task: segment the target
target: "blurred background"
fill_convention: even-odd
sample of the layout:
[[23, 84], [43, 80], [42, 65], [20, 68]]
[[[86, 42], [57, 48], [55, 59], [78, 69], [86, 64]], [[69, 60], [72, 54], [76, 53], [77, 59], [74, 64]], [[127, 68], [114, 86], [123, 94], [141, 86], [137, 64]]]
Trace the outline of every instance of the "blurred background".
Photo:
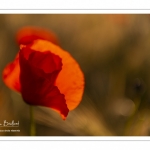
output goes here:
[[61, 118], [57, 113], [50, 109], [42, 107], [35, 107], [36, 135], [39, 136], [127, 136], [150, 136], [150, 15], [110, 14], [105, 15], [101, 14], [84, 14], [80, 15], [72, 14], [58, 14], [60, 15], [52, 14], [47, 15], [43, 14], [29, 14], [21, 15], [17, 14], [3, 15], [1, 13], [0, 18], [0, 90], [0, 124], [5, 120], [10, 121], [14, 120], [15, 122], [19, 121], [19, 126], [20, 132], [0, 132], [0, 135], [9, 136], [28, 136], [30, 126], [29, 107], [22, 99], [20, 95], [9, 89], [5, 86], [2, 80], [2, 72], [7, 63], [13, 60], [19, 49], [15, 37], [16, 33], [21, 27], [28, 26], [36, 26], [51, 30], [56, 34], [60, 42], [60, 46], [71, 54], [78, 62], [85, 75], [85, 89], [82, 101], [76, 109], [70, 112], [65, 122]]

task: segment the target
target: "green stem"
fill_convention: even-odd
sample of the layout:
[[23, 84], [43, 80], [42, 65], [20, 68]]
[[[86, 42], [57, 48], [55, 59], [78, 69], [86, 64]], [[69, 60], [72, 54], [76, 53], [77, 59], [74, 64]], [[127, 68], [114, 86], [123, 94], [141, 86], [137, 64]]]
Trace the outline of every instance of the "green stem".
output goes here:
[[30, 136], [35, 136], [36, 132], [35, 126], [34, 117], [33, 106], [30, 106]]

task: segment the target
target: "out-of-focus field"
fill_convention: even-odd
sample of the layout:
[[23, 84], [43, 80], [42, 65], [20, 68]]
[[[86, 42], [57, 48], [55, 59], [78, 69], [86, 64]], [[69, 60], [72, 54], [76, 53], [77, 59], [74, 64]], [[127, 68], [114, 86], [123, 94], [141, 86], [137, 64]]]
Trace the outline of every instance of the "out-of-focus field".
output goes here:
[[0, 135], [9, 135], [13, 136], [18, 135], [25, 136], [29, 135], [29, 127], [30, 123], [29, 110], [29, 106], [22, 100], [21, 95], [12, 91], [5, 86], [2, 80], [2, 71], [6, 64], [13, 60], [19, 49], [19, 47], [16, 42], [15, 35], [20, 28], [26, 26], [37, 26], [52, 30], [58, 37], [60, 42], [60, 46], [67, 51], [78, 61], [85, 76], [85, 89], [82, 101], [76, 109], [70, 112], [65, 122], [61, 118], [57, 113], [50, 109], [42, 107], [35, 107], [35, 115], [37, 136], [69, 136], [67, 135], [78, 136], [82, 135], [87, 136], [109, 136], [114, 135], [145, 136], [150, 135], [150, 15], [95, 15], [83, 14], [81, 15], [70, 14], [53, 15], [32, 15], [28, 14], [24, 15], [11, 15], [0, 15], [0, 99], [0, 124], [5, 120], [10, 121], [15, 120], [20, 122], [19, 126], [20, 132], [9, 132], [0, 132]]

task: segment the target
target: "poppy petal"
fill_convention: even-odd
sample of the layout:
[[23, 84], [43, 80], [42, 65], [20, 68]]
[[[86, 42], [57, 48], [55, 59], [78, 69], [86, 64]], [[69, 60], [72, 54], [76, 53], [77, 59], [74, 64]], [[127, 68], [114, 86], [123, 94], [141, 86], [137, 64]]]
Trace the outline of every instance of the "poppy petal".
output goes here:
[[37, 39], [41, 39], [50, 41], [55, 44], [58, 45], [59, 43], [57, 38], [55, 34], [51, 31], [47, 30], [37, 27], [27, 26], [29, 27], [25, 27], [19, 30], [16, 37], [17, 38], [17, 42], [20, 46], [21, 44], [26, 45], [32, 43], [33, 41]]
[[61, 59], [59, 56], [55, 55], [48, 51], [43, 52], [35, 51], [26, 47], [25, 47], [20, 51], [19, 55], [20, 69], [20, 75], [21, 91], [24, 101], [31, 105], [35, 105], [49, 107], [59, 112], [63, 118], [64, 120], [67, 115], [69, 111], [67, 107], [65, 98], [63, 94], [61, 94], [57, 87], [54, 84], [55, 81], [59, 72], [61, 71], [62, 67]]
[[74, 58], [66, 51], [62, 50], [59, 46], [57, 46], [50, 42], [42, 40], [35, 40], [31, 46], [30, 44], [31, 49], [33, 49], [37, 51], [43, 52], [48, 50], [54, 54], [58, 55], [61, 59], [62, 57], [62, 65], [63, 63], [62, 69], [58, 75], [55, 84], [57, 86], [61, 93], [63, 93], [65, 96], [66, 102], [69, 109], [70, 110], [71, 110], [77, 107], [77, 106], [80, 102], [81, 101], [84, 89], [84, 76], [78, 64]]
[[18, 92], [20, 92], [20, 85], [19, 76], [20, 72], [19, 59], [19, 55], [18, 53], [14, 61], [10, 63], [4, 68], [2, 76], [4, 82], [9, 88]]

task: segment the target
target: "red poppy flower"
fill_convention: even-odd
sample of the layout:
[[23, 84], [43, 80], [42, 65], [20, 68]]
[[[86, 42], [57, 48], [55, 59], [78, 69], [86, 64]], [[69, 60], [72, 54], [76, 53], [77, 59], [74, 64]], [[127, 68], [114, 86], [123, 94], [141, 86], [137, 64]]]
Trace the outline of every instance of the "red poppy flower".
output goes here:
[[20, 51], [13, 62], [7, 65], [3, 72], [3, 79], [6, 85], [12, 89], [17, 91], [21, 93], [23, 98], [25, 102], [31, 105], [35, 105], [48, 107], [53, 109], [60, 113], [63, 119], [65, 119], [69, 111], [77, 107], [81, 100], [84, 88], [84, 77], [82, 72], [78, 64], [69, 53], [63, 50], [58, 46], [47, 40], [41, 40], [40, 38], [35, 40], [35, 39], [30, 41], [29, 44], [21, 46]]

